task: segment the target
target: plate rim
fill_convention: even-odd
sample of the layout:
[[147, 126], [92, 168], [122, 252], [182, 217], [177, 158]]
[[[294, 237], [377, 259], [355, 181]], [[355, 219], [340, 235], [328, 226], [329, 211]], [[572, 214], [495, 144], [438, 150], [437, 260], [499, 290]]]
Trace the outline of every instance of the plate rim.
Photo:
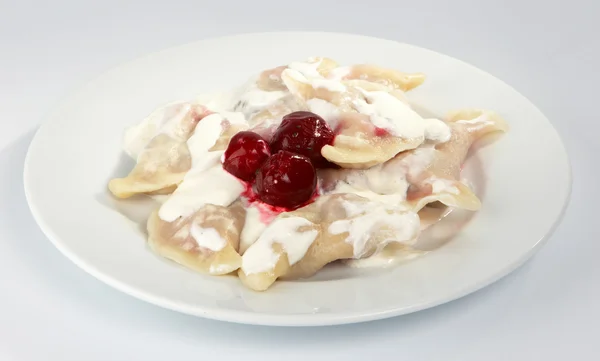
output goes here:
[[[346, 32], [300, 31], [270, 31], [263, 32], [239, 33], [215, 37], [210, 37], [169, 47], [137, 56], [109, 67], [76, 85], [64, 94], [56, 104], [47, 111], [28, 146], [24, 163], [23, 183], [26, 200], [33, 218], [44, 234], [63, 255], [84, 271], [107, 285], [139, 300], [170, 310], [214, 320], [253, 325], [274, 326], [325, 326], [358, 323], [388, 318], [408, 314], [451, 302], [480, 290], [496, 282], [516, 270], [525, 263], [540, 249], [547, 243], [563, 220], [571, 200], [573, 182], [572, 167], [569, 155], [561, 136], [545, 114], [528, 98], [501, 79], [476, 66], [454, 57], [423, 47], [389, 39]], [[463, 287], [443, 298], [411, 306], [359, 312], [353, 311], [346, 311], [342, 313], [292, 314], [271, 314], [203, 306], [191, 307], [137, 288], [112, 277], [106, 275], [90, 264], [83, 261], [63, 244], [59, 240], [59, 238], [45, 221], [32, 200], [30, 189], [30, 159], [41, 129], [47, 126], [58, 110], [87, 85], [109, 73], [137, 61], [151, 57], [164, 52], [172, 51], [206, 41], [216, 41], [245, 36], [252, 37], [270, 35], [268, 34], [289, 35], [313, 35], [361, 37], [367, 40], [384, 41], [413, 48], [457, 61], [502, 83], [524, 99], [541, 115], [545, 118], [557, 138], [565, 158], [567, 169], [567, 188], [559, 214], [545, 233], [530, 249], [513, 262], [506, 265], [504, 269], [476, 284]]]

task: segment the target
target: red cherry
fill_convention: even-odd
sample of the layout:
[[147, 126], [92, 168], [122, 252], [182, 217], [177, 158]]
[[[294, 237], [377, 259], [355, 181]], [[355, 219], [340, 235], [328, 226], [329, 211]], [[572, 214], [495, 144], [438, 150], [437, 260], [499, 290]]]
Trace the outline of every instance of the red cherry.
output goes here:
[[269, 157], [271, 153], [268, 142], [258, 134], [248, 131], [243, 131], [234, 135], [231, 139], [224, 155], [223, 168], [236, 177], [245, 181], [251, 181], [255, 176], [256, 172]]
[[290, 152], [286, 151], [281, 151], [271, 156], [263, 165], [257, 173], [255, 185], [258, 198], [264, 202], [271, 205], [285, 207], [292, 209], [299, 207], [311, 199], [311, 197], [315, 191], [317, 181], [315, 168], [308, 157]]
[[310, 158], [316, 168], [323, 168], [328, 167], [330, 163], [321, 155], [321, 148], [326, 145], [332, 144], [334, 139], [334, 133], [325, 120], [318, 115], [307, 111], [297, 111], [284, 116], [280, 125], [276, 131], [271, 141], [271, 146], [274, 152], [284, 150], [304, 155]]

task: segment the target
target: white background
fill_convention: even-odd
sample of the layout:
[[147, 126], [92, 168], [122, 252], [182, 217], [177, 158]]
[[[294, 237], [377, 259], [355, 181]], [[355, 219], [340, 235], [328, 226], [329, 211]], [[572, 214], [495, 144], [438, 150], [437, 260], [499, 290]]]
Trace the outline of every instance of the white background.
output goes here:
[[[156, 6], [148, 1], [43, 1], [0, 0], [0, 360], [145, 360], [332, 360], [377, 360], [599, 360], [598, 338], [600, 334], [600, 235], [597, 216], [600, 141], [599, 90], [600, 79], [599, 2], [594, 0], [546, 1], [422, 0], [348, 1], [343, 5], [328, 0], [278, 1], [256, 0], [234, 1], [170, 0]], [[33, 222], [24, 198], [22, 176], [24, 155], [38, 124], [60, 98], [100, 72], [145, 53], [204, 38], [236, 33], [274, 30], [322, 30], [359, 33], [415, 44], [465, 60], [508, 82], [534, 102], [548, 116], [563, 138], [572, 162], [574, 183], [571, 203], [564, 220], [546, 246], [529, 263], [497, 283], [468, 297], [427, 311], [383, 321], [339, 327], [292, 329], [244, 326], [204, 320], [164, 310], [121, 294], [81, 271], [55, 250]]]

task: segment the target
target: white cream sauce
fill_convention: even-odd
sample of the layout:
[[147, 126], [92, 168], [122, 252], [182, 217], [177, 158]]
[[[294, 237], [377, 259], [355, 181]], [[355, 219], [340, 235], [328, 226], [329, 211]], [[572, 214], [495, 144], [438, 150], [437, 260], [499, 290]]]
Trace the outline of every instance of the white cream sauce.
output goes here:
[[226, 245], [226, 241], [219, 233], [215, 228], [204, 228], [193, 222], [190, 229], [190, 233], [198, 245], [198, 246], [209, 249], [215, 252], [222, 250]]
[[314, 225], [303, 217], [282, 217], [280, 216], [271, 223], [264, 231], [253, 245], [246, 250], [242, 257], [242, 271], [246, 274], [251, 274], [272, 271], [279, 260], [280, 255], [273, 250], [273, 245], [278, 243], [287, 255], [289, 264], [292, 265], [301, 260], [310, 246], [318, 236], [318, 231], [315, 229], [310, 229], [303, 231], [299, 231], [303, 227], [309, 227]]
[[393, 231], [393, 238], [379, 240], [378, 246], [379, 251], [389, 243], [396, 242], [407, 244], [414, 244], [421, 228], [418, 215], [413, 212], [407, 211], [401, 206], [393, 206], [387, 205], [377, 202], [356, 202], [344, 201], [343, 205], [349, 218], [333, 222], [329, 227], [328, 231], [332, 234], [336, 234], [349, 233], [346, 242], [352, 244], [354, 257], [357, 259], [363, 257], [368, 250], [367, 245], [372, 234], [376, 231], [385, 228]]

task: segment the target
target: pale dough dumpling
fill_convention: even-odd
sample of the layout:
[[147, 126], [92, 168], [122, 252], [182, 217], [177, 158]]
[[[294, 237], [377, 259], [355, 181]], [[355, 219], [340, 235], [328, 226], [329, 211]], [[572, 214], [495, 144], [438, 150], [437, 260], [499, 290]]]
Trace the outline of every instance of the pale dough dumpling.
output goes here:
[[347, 74], [344, 75], [342, 79], [360, 79], [378, 83], [404, 91], [408, 91], [422, 84], [425, 79], [425, 75], [422, 73], [404, 73], [396, 70], [383, 68], [373, 65], [363, 64], [349, 67]]
[[[401, 206], [384, 205], [353, 194], [337, 194], [323, 196], [315, 203], [303, 208], [278, 216], [253, 245], [242, 255], [242, 265], [237, 274], [247, 287], [259, 291], [265, 290], [273, 284], [277, 278], [291, 279], [311, 276], [327, 264], [340, 259], [357, 259], [367, 257], [382, 249], [388, 244], [394, 242], [413, 244], [419, 233], [419, 219], [417, 214]], [[285, 232], [288, 225], [298, 225], [289, 232]], [[261, 267], [255, 268], [255, 260], [263, 261]], [[280, 237], [272, 237], [276, 233]]]
[[134, 168], [126, 177], [112, 179], [108, 186], [110, 191], [118, 198], [127, 198], [139, 193], [163, 193], [168, 194], [172, 192], [181, 181], [191, 166], [191, 157], [186, 143], [178, 141], [164, 134], [160, 134], [152, 139], [140, 155]]
[[251, 116], [248, 123], [253, 132], [257, 133], [267, 140], [271, 139], [274, 133], [281, 122], [282, 118], [286, 115], [293, 112], [308, 110], [306, 103], [301, 99], [290, 94], [276, 101], [261, 111]]
[[408, 191], [407, 198], [412, 208], [418, 211], [427, 204], [439, 201], [448, 206], [470, 210], [478, 210], [481, 205], [480, 201], [467, 185], [460, 181], [460, 171], [470, 148], [475, 141], [488, 134], [496, 132], [505, 132], [509, 129], [507, 123], [494, 112], [474, 109], [469, 109], [451, 113], [446, 119], [452, 130], [452, 135], [449, 141], [435, 146], [435, 154], [430, 166], [412, 179], [411, 186]]
[[232, 137], [239, 132], [244, 131], [248, 129], [248, 124], [232, 124], [228, 122], [223, 122], [226, 123], [222, 125], [222, 130], [220, 135], [211, 148], [209, 148], [209, 151], [225, 151], [227, 148]]
[[319, 201], [292, 212], [283, 213], [276, 217], [262, 232], [256, 241], [247, 248], [242, 256], [242, 264], [238, 275], [243, 284], [254, 290], [263, 291], [270, 287], [279, 277], [289, 272], [290, 266], [299, 261], [319, 236], [321, 232], [320, 222]]
[[186, 142], [193, 133], [196, 126], [200, 120], [210, 113], [201, 105], [186, 103], [178, 103], [169, 105], [156, 111], [138, 125], [128, 129], [126, 136], [127, 145], [126, 150], [136, 161], [135, 167], [126, 177], [112, 179], [109, 183], [108, 188], [117, 198], [127, 198], [139, 193], [154, 194], [168, 194], [173, 192], [191, 166], [191, 157]]
[[477, 210], [480, 206], [480, 201], [466, 185], [459, 181], [461, 168], [469, 149], [474, 141], [489, 133], [506, 130], [506, 123], [498, 116], [490, 112], [471, 110], [453, 114], [446, 123], [451, 129], [450, 139], [446, 142], [435, 144], [428, 142], [415, 149], [399, 153], [390, 160], [367, 169], [322, 170], [319, 174], [321, 187], [325, 192], [342, 193], [352, 192], [390, 204], [404, 203], [408, 207], [416, 212], [429, 203], [439, 201], [449, 206], [471, 210]]
[[402, 151], [416, 148], [425, 141], [423, 137], [407, 138], [396, 137], [386, 132], [379, 132], [369, 119], [369, 116], [358, 113], [345, 113], [340, 115], [338, 131], [333, 144], [324, 146], [321, 151], [324, 158], [344, 168], [366, 169], [389, 160]]
[[[256, 83], [259, 89], [266, 91], [285, 91], [287, 88], [282, 79], [282, 75], [283, 71], [289, 68], [288, 64], [270, 69], [268, 69], [260, 73]], [[328, 75], [332, 69], [337, 68], [338, 64], [334, 61], [332, 59], [319, 57], [314, 57], [309, 59], [306, 63], [307, 64], [314, 67], [315, 71], [324, 77]], [[291, 64], [293, 68], [294, 63]]]
[[[410, 75], [386, 69], [363, 65], [339, 68], [335, 62], [319, 59], [320, 63], [302, 63], [295, 65], [291, 64], [288, 69], [282, 69], [278, 75], [291, 94], [306, 104], [310, 110], [320, 110], [321, 114], [337, 134], [333, 144], [323, 147], [322, 155], [331, 162], [345, 168], [357, 168], [364, 169], [386, 161], [402, 151], [416, 148], [424, 141], [424, 134], [393, 134], [386, 129], [375, 127], [372, 116], [364, 114], [366, 108], [376, 112], [370, 104], [369, 95], [379, 93], [379, 100], [390, 103], [390, 99], [382, 99], [381, 94], [387, 96], [399, 106], [409, 110], [402, 112], [414, 121], [414, 113], [411, 109], [403, 92], [419, 85], [423, 78], [419, 75]], [[391, 122], [405, 121], [403, 119], [395, 119]], [[315, 70], [310, 67], [318, 65]]]
[[321, 151], [323, 156], [331, 162], [345, 168], [368, 168], [374, 165], [387, 161], [403, 150], [412, 149], [421, 144], [424, 140], [423, 136], [411, 138], [405, 138], [393, 135], [374, 126], [369, 116], [356, 112], [355, 103], [360, 100], [364, 101], [364, 97], [359, 87], [363, 87], [369, 91], [384, 91], [405, 104], [406, 100], [402, 93], [378, 84], [358, 80], [346, 83], [343, 89], [332, 89], [324, 87], [315, 88], [310, 84], [298, 80], [283, 73], [284, 82], [294, 95], [310, 105], [311, 101], [318, 100], [327, 104], [335, 110], [334, 120], [326, 119], [334, 127], [337, 134], [333, 144], [323, 147]]
[[353, 79], [341, 81], [344, 85], [354, 88], [359, 88], [366, 91], [384, 91], [388, 92], [395, 97], [405, 103], [409, 105], [409, 101], [404, 91], [403, 90], [379, 83], [365, 80], [363, 79]]
[[150, 217], [147, 224], [149, 246], [155, 253], [196, 271], [213, 275], [221, 275], [230, 273], [238, 269], [241, 264], [241, 258], [237, 252], [239, 245], [239, 238], [245, 219], [245, 211], [241, 203], [237, 202], [229, 207], [224, 207], [207, 204], [190, 217], [180, 218], [172, 222], [163, 221], [155, 211]]
[[354, 94], [351, 87], [347, 87], [340, 82], [321, 78], [306, 78], [303, 74], [287, 69], [281, 75], [282, 81], [292, 95], [306, 103], [314, 99], [319, 99], [332, 104], [340, 111], [352, 111], [352, 100], [358, 93]]
[[256, 83], [259, 89], [266, 91], [285, 91], [286, 88], [281, 79], [281, 74], [288, 66], [279, 66], [274, 68], [266, 70], [260, 73]]

